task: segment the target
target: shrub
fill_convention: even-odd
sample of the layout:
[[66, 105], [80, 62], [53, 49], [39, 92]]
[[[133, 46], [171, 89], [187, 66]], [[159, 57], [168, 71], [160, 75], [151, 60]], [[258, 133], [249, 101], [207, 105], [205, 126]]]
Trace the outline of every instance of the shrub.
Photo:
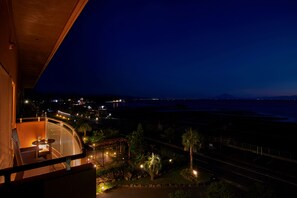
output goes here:
[[207, 195], [208, 198], [218, 198], [216, 197], [225, 198], [231, 198], [235, 197], [232, 189], [230, 185], [223, 181], [218, 181], [220, 182], [214, 182], [209, 185], [206, 191]]
[[191, 197], [189, 191], [183, 190], [176, 190], [176, 191], [169, 193], [169, 198], [189, 198]]
[[101, 183], [98, 185], [97, 186], [96, 193], [99, 194], [111, 189], [115, 187], [115, 185], [113, 183], [109, 182], [104, 182], [106, 183]]
[[187, 180], [191, 181], [192, 182], [197, 182], [198, 180], [198, 172], [196, 177], [191, 170], [187, 168], [182, 170], [181, 169], [180, 175], [181, 173], [181, 176]]

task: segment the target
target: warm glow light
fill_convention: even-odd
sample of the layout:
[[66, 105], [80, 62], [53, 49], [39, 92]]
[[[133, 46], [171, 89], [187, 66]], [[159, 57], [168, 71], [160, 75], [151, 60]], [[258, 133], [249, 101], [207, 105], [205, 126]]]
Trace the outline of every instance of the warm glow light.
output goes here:
[[193, 173], [196, 178], [198, 174], [199, 173], [195, 170], [193, 170]]
[[29, 103], [29, 100], [25, 100], [24, 103], [27, 104]]
[[98, 167], [96, 166], [98, 165], [94, 164], [94, 168]]
[[141, 169], [144, 167], [142, 163], [140, 166]]
[[172, 159], [169, 159], [170, 164], [172, 161]]
[[110, 153], [106, 152], [106, 156], [107, 155]]
[[116, 155], [116, 152], [114, 152], [114, 155]]

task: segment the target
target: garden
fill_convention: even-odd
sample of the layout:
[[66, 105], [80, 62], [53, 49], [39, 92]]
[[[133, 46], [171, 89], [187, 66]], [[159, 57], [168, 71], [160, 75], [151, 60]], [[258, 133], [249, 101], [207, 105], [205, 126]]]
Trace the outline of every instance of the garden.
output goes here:
[[138, 124], [137, 129], [124, 137], [125, 141], [121, 141], [119, 146], [119, 139], [124, 140], [116, 136], [112, 138], [107, 138], [103, 131], [98, 132], [94, 132], [92, 136], [84, 136], [85, 144], [89, 146], [91, 155], [90, 154], [88, 160], [96, 165], [97, 187], [97, 194], [106, 193], [111, 190], [119, 187], [140, 188], [166, 188], [171, 187], [175, 189], [169, 196], [172, 198], [185, 197], [190, 197], [188, 189], [195, 188], [200, 188], [211, 197], [216, 197], [224, 188], [229, 198], [231, 188], [224, 182], [213, 182], [212, 178], [212, 174], [204, 170], [201, 170], [193, 164], [193, 152], [198, 151], [201, 146], [201, 142], [202, 138], [199, 133], [191, 128], [187, 129], [181, 138], [182, 143], [186, 152], [178, 152], [171, 148], [155, 144], [145, 140], [142, 125]]

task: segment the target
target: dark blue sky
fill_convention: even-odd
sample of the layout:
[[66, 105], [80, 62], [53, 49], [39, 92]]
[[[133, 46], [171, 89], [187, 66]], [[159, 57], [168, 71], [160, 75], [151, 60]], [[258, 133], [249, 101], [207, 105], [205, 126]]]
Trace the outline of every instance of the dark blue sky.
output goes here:
[[240, 97], [282, 95], [292, 95], [297, 94], [297, 0], [290, 0], [268, 1], [254, 0], [215, 1], [209, 0], [133, 0], [118, 1], [112, 0], [90, 0], [43, 74], [36, 87], [38, 91], [49, 92], [76, 93], [87, 94], [113, 94], [148, 97], [157, 97], [194, 98], [214, 96], [226, 93]]

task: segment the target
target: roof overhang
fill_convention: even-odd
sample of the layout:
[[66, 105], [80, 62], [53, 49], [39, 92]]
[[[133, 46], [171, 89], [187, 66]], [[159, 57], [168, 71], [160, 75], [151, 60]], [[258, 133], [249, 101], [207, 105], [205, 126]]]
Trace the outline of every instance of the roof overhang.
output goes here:
[[12, 9], [16, 40], [18, 55], [19, 72], [20, 80], [23, 88], [33, 88], [61, 44], [66, 35], [85, 6], [88, 0], [12, 0]]

